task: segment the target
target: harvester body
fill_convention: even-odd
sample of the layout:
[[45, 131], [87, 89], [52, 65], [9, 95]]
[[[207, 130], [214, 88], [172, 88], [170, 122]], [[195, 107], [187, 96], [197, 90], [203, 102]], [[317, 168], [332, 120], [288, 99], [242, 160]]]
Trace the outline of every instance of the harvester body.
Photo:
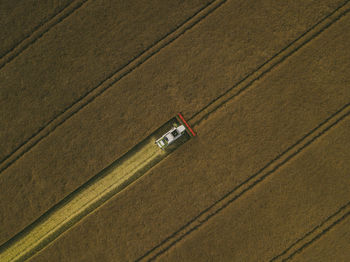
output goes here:
[[171, 144], [186, 133], [191, 137], [197, 136], [193, 130], [184, 118], [181, 113], [178, 113], [176, 117], [176, 122], [173, 122], [173, 127], [155, 142], [158, 146], [160, 148], [164, 150]]
[[184, 125], [179, 125], [181, 126], [175, 126], [171, 129], [155, 142], [161, 149], [165, 149], [167, 146], [171, 144], [185, 133], [186, 129]]

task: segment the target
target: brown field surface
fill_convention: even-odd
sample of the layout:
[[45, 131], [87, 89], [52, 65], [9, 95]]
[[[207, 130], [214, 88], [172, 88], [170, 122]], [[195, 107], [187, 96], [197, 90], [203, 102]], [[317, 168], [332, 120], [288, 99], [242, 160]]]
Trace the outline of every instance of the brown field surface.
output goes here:
[[[350, 139], [350, 117], [348, 117], [296, 157], [269, 177], [219, 213], [213, 219], [169, 251], [162, 259], [166, 261], [207, 261], [214, 258], [220, 261], [268, 261], [286, 249], [295, 241], [305, 235], [308, 230], [314, 227], [331, 214], [335, 212], [349, 202], [350, 188], [349, 172], [350, 168], [350, 153], [347, 149], [347, 144]], [[339, 250], [340, 255], [343, 250]]]
[[185, 21], [210, 1], [178, 1], [165, 2], [161, 0], [145, 1], [133, 1], [133, 4], [122, 1], [116, 1], [99, 0], [89, 1], [79, 7], [70, 15], [54, 26], [21, 54], [0, 70], [0, 83], [6, 83], [1, 89], [0, 117], [7, 125], [0, 125], [0, 139], [2, 146], [0, 153], [0, 160], [5, 159], [25, 142], [30, 141], [33, 135], [42, 136], [41, 129], [47, 125], [52, 124], [52, 120], [69, 110], [74, 102], [79, 101], [85, 97], [145, 50]]
[[[147, 3], [139, 1], [74, 1], [72, 6], [63, 1], [56, 5], [44, 6], [26, 27], [5, 29], [12, 47], [44, 21], [45, 33], [36, 38], [35, 33], [29, 36], [33, 41], [0, 69], [0, 119], [5, 125], [0, 125], [0, 248], [43, 214], [141, 141], [181, 110], [198, 135], [165, 158], [143, 176], [72, 227], [33, 257], [31, 261], [128, 261], [157, 259], [167, 261], [263, 261], [289, 259], [299, 261], [347, 261], [349, 240], [350, 160], [350, 30], [350, 1], [249, 1], [152, 1]], [[9, 24], [23, 9], [9, 5], [6, 20]]]
[[299, 254], [297, 254], [293, 257], [291, 261], [311, 261], [309, 262], [318, 261], [345, 261], [349, 260], [350, 256], [350, 248], [349, 250], [350, 242], [350, 216], [348, 215], [345, 219], [341, 221], [333, 228], [318, 240], [318, 239], [310, 246], [309, 246]]
[[72, 0], [49, 1], [37, 0], [30, 0], [24, 1], [20, 4], [16, 1], [0, 0], [0, 7], [0, 58], [1, 64], [4, 57], [8, 55], [22, 43], [28, 40], [35, 31], [37, 31], [46, 24], [54, 17], [59, 14], [73, 2]]

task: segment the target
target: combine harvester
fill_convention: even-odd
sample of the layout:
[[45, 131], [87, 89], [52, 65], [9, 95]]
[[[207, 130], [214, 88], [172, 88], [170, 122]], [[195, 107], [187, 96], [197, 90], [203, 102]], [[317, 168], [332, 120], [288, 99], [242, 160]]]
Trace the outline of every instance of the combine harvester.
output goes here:
[[176, 117], [177, 122], [174, 122], [172, 128], [158, 139], [155, 142], [158, 146], [160, 149], [165, 150], [169, 145], [173, 143], [184, 134], [187, 132], [189, 136], [193, 137], [196, 136], [196, 135], [184, 118], [180, 112]]
[[[191, 138], [196, 135], [180, 113], [177, 116], [171, 119], [123, 155], [67, 196], [21, 232], [4, 245], [0, 247], [0, 262], [5, 261], [23, 261], [31, 257], [61, 235], [70, 228], [143, 175], [151, 168], [161, 161], [169, 154]], [[154, 144], [155, 138], [164, 133], [156, 142], [158, 147]]]

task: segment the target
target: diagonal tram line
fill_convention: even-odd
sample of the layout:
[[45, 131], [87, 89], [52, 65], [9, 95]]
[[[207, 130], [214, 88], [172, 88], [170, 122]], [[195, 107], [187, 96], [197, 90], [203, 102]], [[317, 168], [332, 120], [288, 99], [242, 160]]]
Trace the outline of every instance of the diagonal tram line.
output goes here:
[[0, 70], [38, 40], [55, 26], [60, 23], [82, 6], [89, 0], [77, 0], [79, 1], [74, 1], [64, 6], [59, 12], [52, 15], [52, 16], [35, 27], [29, 35], [28, 35], [18, 43], [8, 50], [0, 59]]
[[53, 132], [57, 128], [65, 122], [108, 89], [114, 84], [126, 76], [140, 66], [145, 62], [181, 36], [200, 22], [226, 2], [228, 0], [215, 0], [202, 7], [184, 21], [183, 22], [136, 56], [120, 68], [119, 68], [102, 81], [96, 86], [83, 95], [70, 105], [57, 114], [57, 115], [34, 133], [0, 161], [0, 174], [19, 159], [43, 139]]
[[279, 261], [286, 261], [290, 259], [298, 253], [299, 253], [330, 230], [332, 228], [348, 217], [350, 214], [350, 202], [349, 202], [343, 206], [334, 213], [329, 216], [325, 220], [308, 232], [303, 236], [292, 244], [282, 252], [271, 259], [270, 262], [278, 260]]
[[[346, 15], [350, 10], [348, 6], [349, 2], [348, 0], [330, 14], [304, 33], [298, 38], [275, 55], [224, 93], [219, 96], [188, 119], [193, 122], [193, 126], [197, 126], [226, 103], [254, 84], [258, 80], [301, 48], [323, 32], [338, 20]], [[347, 104], [333, 114], [323, 122], [274, 159], [269, 162], [268, 164], [255, 174], [214, 203], [179, 229], [165, 239], [136, 260], [136, 261], [147, 260], [154, 260], [182, 239], [200, 226], [211, 217], [221, 210], [220, 208], [205, 219], [201, 218], [216, 208], [222, 202], [239, 189], [253, 179], [260, 176], [267, 167], [272, 165], [297, 146], [309, 136], [316, 132], [320, 128], [339, 114], [346, 112], [334, 125], [350, 114], [349, 109], [350, 104]], [[231, 201], [227, 205], [232, 202], [258, 183], [263, 179], [254, 182], [252, 186], [240, 193]], [[303, 149], [295, 151], [297, 155]], [[237, 93], [231, 94], [237, 88]], [[305, 147], [314, 141], [313, 139], [310, 143], [307, 143]], [[325, 132], [333, 126], [332, 124]], [[326, 21], [330, 19], [332, 21]], [[318, 135], [315, 139], [319, 137]]]
[[277, 170], [304, 150], [316, 140], [323, 135], [340, 122], [350, 115], [350, 103], [348, 103], [334, 113], [316, 127], [311, 130], [296, 142], [267, 164], [261, 169], [243, 182], [228, 192], [222, 197], [201, 212], [187, 223], [166, 238], [159, 244], [148, 251], [135, 261], [141, 261], [145, 260], [149, 261], [153, 261], [177, 243], [184, 239], [187, 236], [199, 228], [210, 219], [227, 207], [233, 202], [239, 198]]
[[1, 62], [2, 58], [6, 56], [11, 52], [24, 41], [29, 38], [38, 30], [46, 24], [56, 16], [58, 15], [66, 9], [72, 2], [68, 2], [62, 7], [57, 12], [53, 14], [47, 19], [40, 22], [39, 24], [35, 25], [31, 31], [25, 37], [18, 41], [11, 47], [4, 51], [2, 55], [0, 55], [0, 60]]
[[[260, 79], [274, 68], [296, 52], [323, 32], [330, 27], [330, 26], [343, 17], [350, 11], [350, 5], [349, 7], [350, 0], [345, 2], [306, 31], [297, 38], [259, 66], [240, 80], [230, 88], [211, 101], [205, 106], [189, 118], [189, 121], [193, 121], [193, 127], [199, 124], [224, 104], [238, 95], [248, 88], [255, 82]], [[234, 94], [233, 91], [237, 91]]]
[[[139, 260], [144, 259], [149, 256], [151, 261], [156, 258], [167, 250], [172, 246], [183, 239], [184, 237], [200, 227], [204, 223], [231, 203], [275, 171], [286, 162], [303, 150], [315, 140], [350, 114], [350, 109], [349, 111], [350, 104], [347, 104], [299, 140], [280, 155], [278, 156], [256, 174], [251, 177], [246, 181], [236, 188], [232, 192], [227, 194], [197, 216], [179, 230], [166, 239], [159, 245], [154, 248], [138, 259]], [[319, 33], [314, 35], [300, 46], [294, 49], [298, 50], [302, 46], [322, 32], [342, 16], [349, 10], [347, 10], [324, 27]], [[192, 117], [195, 121], [195, 117], [199, 116], [199, 120], [197, 120], [196, 125], [197, 125], [205, 118], [216, 110], [212, 111], [206, 112], [204, 110]], [[291, 54], [277, 63], [273, 62], [273, 64], [271, 68], [277, 65], [291, 55]], [[261, 71], [265, 74], [271, 70], [267, 71]], [[233, 193], [235, 193], [234, 198], [231, 198]], [[205, 115], [200, 116], [203, 111]], [[220, 102], [219, 107], [224, 103]], [[220, 98], [216, 100], [221, 102]], [[225, 2], [221, 0], [221, 4]], [[177, 38], [173, 38], [172, 42]], [[224, 100], [225, 104], [228, 100]], [[229, 198], [229, 202], [225, 201]], [[158, 252], [154, 256], [154, 252]], [[211, 107], [209, 105], [206, 109]], [[272, 170], [268, 171], [270, 167]], [[217, 6], [214, 10], [220, 6]], [[193, 27], [196, 24], [192, 24]], [[223, 99], [226, 96], [222, 96]], [[156, 53], [150, 55], [152, 56]]]
[[328, 227], [322, 230], [322, 232], [321, 232], [314, 237], [311, 241], [307, 242], [301, 247], [285, 259], [282, 261], [286, 261], [290, 259], [296, 255], [298, 253], [303, 252], [301, 251], [310, 245], [315, 241], [320, 238], [325, 234], [332, 228], [344, 220], [350, 215], [350, 211], [349, 211], [346, 213], [340, 218], [335, 221]]
[[43, 214], [35, 221], [9, 240], [4, 244], [0, 246], [0, 261], [22, 261], [34, 255], [82, 219], [102, 205], [108, 200], [140, 177], [153, 166], [167, 156], [166, 152], [161, 150], [156, 146], [154, 137], [147, 138], [122, 157], [103, 170], [94, 177], [70, 194]]
[[[52, 119], [34, 133], [0, 161], [0, 174], [18, 160], [26, 153], [30, 150], [43, 139], [53, 132], [57, 128], [70, 118], [103, 93], [113, 85], [140, 66], [150, 58], [167, 46], [193, 27], [226, 2], [228, 0], [214, 0], [203, 7], [166, 35], [136, 56], [126, 64], [114, 72], [92, 89], [82, 96], [72, 104], [65, 108]], [[262, 69], [277, 56], [283, 53], [288, 48], [318, 26], [323, 23], [332, 16], [349, 3], [350, 0], [347, 0], [332, 12], [323, 18], [313, 26], [268, 60], [250, 73], [231, 88], [221, 95], [212, 101], [206, 106], [189, 118], [191, 120], [199, 115], [203, 115], [210, 106], [216, 105], [216, 101], [230, 93], [235, 88], [252, 77]], [[194, 127], [197, 123], [195, 121]]]

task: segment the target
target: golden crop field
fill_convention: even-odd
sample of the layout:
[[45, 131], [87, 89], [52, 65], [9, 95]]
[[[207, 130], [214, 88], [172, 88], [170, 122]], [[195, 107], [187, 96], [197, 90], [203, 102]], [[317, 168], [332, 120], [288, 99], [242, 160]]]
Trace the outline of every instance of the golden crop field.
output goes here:
[[[300, 1], [245, 0], [141, 1], [73, 0], [48, 2], [31, 0], [22, 2], [0, 1], [0, 121], [0, 261], [189, 261], [350, 261], [350, 145], [350, 0]], [[154, 144], [152, 133], [178, 113], [182, 113], [197, 134], [175, 150], [166, 154]], [[102, 171], [126, 155], [131, 156], [110, 173]]]

